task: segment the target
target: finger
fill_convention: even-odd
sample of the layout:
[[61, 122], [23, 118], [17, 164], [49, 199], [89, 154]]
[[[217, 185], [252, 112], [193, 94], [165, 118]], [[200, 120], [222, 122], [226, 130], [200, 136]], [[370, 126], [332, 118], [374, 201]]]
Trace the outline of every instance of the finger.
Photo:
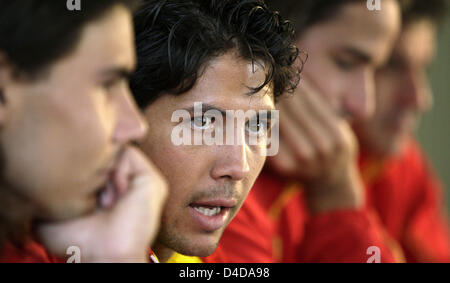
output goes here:
[[296, 172], [299, 170], [300, 164], [293, 158], [294, 154], [291, 153], [288, 147], [283, 140], [280, 140], [280, 145], [279, 149], [278, 154], [274, 156], [267, 159], [267, 166], [278, 174], [282, 176], [287, 176], [294, 177]]
[[[304, 78], [301, 83], [298, 89], [306, 99], [307, 106], [312, 107], [319, 109], [321, 114], [325, 116], [324, 118], [328, 120], [330, 119], [334, 119], [336, 114], [337, 109], [333, 109], [333, 104], [332, 106], [331, 98], [327, 97], [325, 93], [314, 83], [314, 81], [308, 78]], [[314, 105], [309, 105], [310, 103], [314, 103]]]
[[288, 117], [296, 123], [298, 131], [303, 130], [305, 134], [310, 140], [314, 150], [317, 151], [318, 158], [325, 158], [329, 153], [332, 146], [331, 141], [330, 134], [328, 133], [328, 129], [318, 117], [316, 113], [318, 110], [314, 106], [310, 106], [306, 103], [307, 97], [299, 95], [291, 100], [291, 102], [283, 104], [282, 106]]
[[[114, 173], [114, 182], [117, 188], [119, 195], [126, 193], [130, 185], [130, 181], [136, 176], [140, 175], [144, 172], [148, 174], [148, 166], [142, 165], [138, 165], [142, 162], [136, 148], [131, 146], [127, 146], [124, 150], [120, 156], [118, 162], [116, 169]], [[140, 168], [145, 166], [145, 169]]]
[[298, 124], [297, 124], [290, 118], [288, 114], [281, 110], [280, 111], [280, 123], [279, 121], [280, 129], [280, 143], [282, 140], [286, 147], [288, 147], [293, 154], [294, 154], [295, 158], [301, 162], [308, 162], [315, 158], [314, 154], [315, 155], [313, 147], [309, 138], [301, 128]]
[[107, 208], [105, 209], [111, 208], [114, 204], [117, 198], [117, 193], [114, 185], [112, 181], [108, 181], [104, 190], [101, 191], [99, 200], [100, 202], [100, 207], [103, 208]]
[[123, 195], [127, 190], [129, 185], [130, 173], [130, 165], [127, 160], [121, 159], [116, 169], [113, 174], [113, 180], [119, 194], [119, 195]]
[[[326, 133], [326, 136], [314, 141], [318, 144], [319, 155], [326, 160], [323, 161], [327, 163], [326, 159], [336, 153], [343, 146], [342, 139], [342, 127], [339, 127], [341, 123], [345, 122], [344, 118], [336, 115], [336, 111], [333, 110], [330, 104], [320, 92], [311, 80], [303, 80], [303, 87], [306, 91], [303, 92], [304, 102], [309, 109], [315, 109], [311, 112], [321, 124], [322, 133]], [[316, 136], [320, 136], [320, 131]]]
[[73, 246], [84, 247], [88, 238], [92, 236], [89, 229], [96, 227], [94, 224], [99, 217], [100, 212], [95, 214], [86, 216], [80, 218], [58, 222], [44, 223], [40, 223], [36, 225], [36, 235], [48, 251], [57, 256], [66, 257], [66, 251], [68, 247]]
[[138, 176], [131, 183], [131, 189], [119, 201], [114, 208], [110, 217], [115, 226], [130, 233], [138, 233], [142, 234], [142, 238], [143, 244], [150, 244], [156, 235], [159, 228], [160, 220], [162, 209], [166, 199], [167, 189], [162, 182], [156, 182], [148, 176]]
[[[340, 152], [343, 150], [348, 150], [355, 147], [356, 142], [353, 131], [348, 122], [342, 115], [338, 115], [337, 111], [332, 109], [330, 103], [324, 99], [324, 95], [312, 95], [311, 92], [305, 92], [305, 102], [318, 111], [315, 112], [317, 116], [323, 123], [323, 128], [327, 130], [329, 144], [325, 144], [324, 151], [330, 155]], [[305, 81], [305, 86], [311, 89], [313, 88], [317, 89], [311, 81]]]
[[337, 109], [333, 109], [332, 105], [330, 103], [325, 97], [325, 95], [318, 90], [317, 86], [310, 80], [305, 79], [303, 82], [302, 89], [304, 89], [303, 95], [305, 103], [309, 109], [314, 109], [313, 113], [315, 116], [322, 124], [333, 136], [338, 134], [339, 129], [336, 123], [344, 119], [337, 114]]

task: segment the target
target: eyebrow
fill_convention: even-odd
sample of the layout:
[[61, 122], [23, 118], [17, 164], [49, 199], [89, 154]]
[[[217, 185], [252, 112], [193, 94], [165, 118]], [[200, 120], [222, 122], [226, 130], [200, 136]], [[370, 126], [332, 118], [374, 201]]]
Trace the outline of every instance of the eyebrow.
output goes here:
[[[403, 67], [408, 67], [410, 66], [408, 58], [402, 53], [393, 53], [389, 59], [383, 66], [384, 67], [389, 66], [387, 65], [392, 64]], [[424, 59], [426, 60], [421, 60], [419, 63], [420, 66], [425, 68], [427, 69], [431, 67], [433, 63], [433, 59], [429, 58]]]
[[134, 72], [135, 71], [124, 67], [116, 67], [114, 68], [113, 68], [103, 71], [101, 75], [103, 77], [111, 77], [128, 79], [131, 77]]
[[[265, 88], [269, 86], [269, 90], [268, 88], [264, 94], [264, 95], [268, 95], [267, 94], [273, 99], [274, 95], [273, 91], [271, 91], [270, 87], [270, 83], [263, 86], [264, 85], [261, 85], [257, 87], [251, 87], [244, 84], [244, 85], [249, 91], [244, 94], [250, 97], [251, 97], [257, 94], [265, 89]], [[256, 92], [255, 92], [258, 88], [262, 88]]]
[[373, 59], [371, 55], [355, 47], [345, 47], [341, 49], [341, 53], [342, 52], [346, 53], [354, 57], [356, 57], [357, 60], [363, 62], [368, 63], [373, 61]]
[[[217, 107], [210, 104], [204, 103], [202, 103], [202, 111], [203, 113], [209, 110], [214, 110], [218, 111], [224, 116], [226, 116], [226, 111], [222, 109]], [[189, 112], [194, 112], [195, 108], [194, 106], [190, 106], [192, 107], [184, 108], [182, 109], [185, 110]]]
[[[204, 113], [210, 110], [215, 110], [220, 112], [222, 116], [226, 116], [226, 110], [224, 110], [220, 108], [210, 104], [204, 103], [202, 103], [202, 112]], [[269, 109], [271, 110], [265, 109], [260, 109], [267, 111], [267, 119], [271, 119], [272, 110], [276, 110], [274, 109]], [[191, 113], [195, 112], [194, 111], [194, 106], [190, 106], [192, 107], [184, 108], [181, 110], [185, 110]], [[257, 110], [253, 110], [255, 111], [257, 116], [259, 117], [259, 111]]]

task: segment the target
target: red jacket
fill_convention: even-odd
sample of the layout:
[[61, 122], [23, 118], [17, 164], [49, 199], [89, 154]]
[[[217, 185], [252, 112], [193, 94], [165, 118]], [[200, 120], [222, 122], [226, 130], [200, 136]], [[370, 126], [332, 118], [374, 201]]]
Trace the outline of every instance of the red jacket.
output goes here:
[[364, 178], [368, 184], [367, 195], [367, 204], [375, 210], [389, 235], [399, 243], [407, 262], [450, 262], [450, 236], [448, 222], [446, 218], [441, 193], [442, 188], [436, 176], [416, 143], [412, 141], [406, 148], [402, 155], [384, 163], [377, 174], [376, 170], [370, 174], [370, 164], [375, 163], [366, 157], [361, 158], [361, 168], [366, 174]]
[[379, 248], [381, 262], [418, 261], [449, 261], [449, 241], [446, 223], [440, 210], [439, 184], [429, 169], [417, 146], [413, 142], [401, 156], [386, 162], [377, 162], [361, 156], [361, 169], [367, 185], [367, 205], [359, 210], [335, 211], [312, 216], [308, 212], [300, 185], [288, 183], [277, 176], [265, 171], [259, 177], [240, 211], [225, 231], [216, 252], [203, 260], [209, 262], [366, 262], [374, 253], [369, 247], [374, 246]]
[[4, 248], [2, 253], [0, 256], [0, 263], [51, 263], [64, 262], [51, 255], [45, 250], [43, 246], [34, 241], [28, 240], [21, 249], [8, 244]]
[[[260, 176], [241, 210], [226, 230], [215, 253], [203, 260], [209, 262], [366, 262], [373, 254], [367, 254], [369, 246], [379, 247], [382, 262], [401, 261], [404, 255], [407, 261], [441, 261], [450, 262], [450, 252], [447, 225], [440, 207], [439, 184], [427, 165], [416, 144], [412, 143], [401, 157], [382, 163], [362, 157], [361, 166], [364, 178], [367, 184], [367, 206], [359, 211], [336, 211], [313, 216], [308, 215], [300, 186], [296, 184], [288, 184], [278, 177], [265, 172]], [[41, 246], [33, 242], [28, 242], [22, 250], [7, 246], [0, 257], [0, 262], [61, 262], [46, 252]]]

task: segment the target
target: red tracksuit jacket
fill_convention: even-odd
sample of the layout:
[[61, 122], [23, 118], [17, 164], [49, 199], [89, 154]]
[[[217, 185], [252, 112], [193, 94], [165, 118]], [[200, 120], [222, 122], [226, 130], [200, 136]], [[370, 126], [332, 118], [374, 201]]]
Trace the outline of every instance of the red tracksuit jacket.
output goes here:
[[32, 240], [28, 240], [21, 249], [8, 244], [3, 248], [3, 251], [0, 257], [0, 263], [60, 263], [64, 262], [64, 261], [53, 256], [46, 251], [43, 246]]
[[[402, 156], [382, 163], [365, 157], [361, 157], [361, 169], [367, 185], [367, 206], [359, 210], [336, 211], [312, 216], [307, 211], [301, 187], [297, 184], [289, 184], [277, 177], [264, 171], [258, 179], [239, 213], [227, 228], [215, 253], [203, 260], [207, 262], [367, 262], [373, 255], [369, 247], [374, 246], [379, 249], [380, 260], [384, 262], [403, 261], [416, 262], [439, 261], [450, 262], [449, 234], [440, 204], [440, 188], [437, 180], [431, 171], [415, 143], [411, 143]], [[29, 242], [22, 251], [7, 245], [0, 257], [0, 262], [61, 262], [49, 254], [38, 244]]]
[[360, 167], [366, 184], [366, 206], [359, 210], [349, 210], [335, 211], [312, 216], [307, 211], [301, 185], [288, 183], [277, 176], [265, 171], [259, 177], [240, 211], [227, 228], [215, 253], [203, 260], [207, 262], [366, 262], [375, 254], [369, 247], [374, 246], [378, 248], [381, 262], [430, 262], [450, 261], [449, 235], [440, 202], [441, 200], [439, 183], [428, 166], [417, 145], [412, 142], [401, 156], [387, 161], [379, 162], [361, 155]]

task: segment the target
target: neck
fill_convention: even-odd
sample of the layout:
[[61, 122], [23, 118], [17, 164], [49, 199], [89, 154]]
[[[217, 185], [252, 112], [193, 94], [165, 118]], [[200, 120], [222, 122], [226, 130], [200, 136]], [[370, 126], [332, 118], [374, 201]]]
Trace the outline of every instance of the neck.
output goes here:
[[30, 225], [33, 213], [32, 206], [27, 204], [25, 200], [2, 182], [0, 185], [0, 250], [5, 244], [10, 243], [18, 246], [22, 245], [26, 237], [30, 235]]
[[159, 243], [155, 243], [155, 245], [153, 245], [152, 249], [155, 253], [159, 260], [159, 261], [163, 263], [168, 261], [173, 254], [174, 252], [173, 250], [169, 248], [164, 245]]

